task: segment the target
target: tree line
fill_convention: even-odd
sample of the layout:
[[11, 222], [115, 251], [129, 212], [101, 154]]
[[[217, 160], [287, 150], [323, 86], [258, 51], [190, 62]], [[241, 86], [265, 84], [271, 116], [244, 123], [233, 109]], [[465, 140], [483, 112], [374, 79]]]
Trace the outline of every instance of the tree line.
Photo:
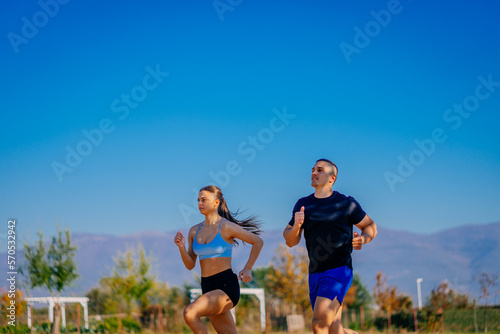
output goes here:
[[[183, 287], [170, 286], [166, 283], [158, 281], [152, 273], [153, 257], [140, 245], [123, 252], [118, 252], [114, 259], [114, 266], [108, 276], [104, 276], [86, 295], [89, 299], [89, 313], [102, 319], [93, 324], [97, 331], [119, 332], [123, 329], [136, 332], [142, 328], [151, 328], [172, 332], [186, 330], [183, 318], [183, 310], [190, 300], [189, 289], [200, 287], [185, 283]], [[397, 286], [389, 286], [383, 273], [379, 272], [375, 278], [375, 284], [371, 293], [364, 284], [359, 275], [355, 272], [353, 283], [344, 300], [343, 311], [359, 314], [358, 321], [347, 325], [353, 329], [361, 330], [371, 327], [390, 330], [400, 328], [434, 331], [443, 327], [443, 312], [452, 309], [472, 309], [476, 312], [476, 300], [454, 290], [448, 282], [444, 281], [431, 292], [423, 309], [415, 309], [411, 297], [398, 291]], [[250, 284], [241, 283], [242, 287], [256, 287], [265, 289], [268, 318], [275, 327], [283, 326], [283, 318], [290, 314], [299, 314], [308, 319], [312, 316], [308, 292], [308, 257], [305, 249], [301, 247], [291, 250], [283, 244], [276, 249], [272, 263], [267, 267], [255, 268], [252, 272], [253, 280]], [[47, 242], [40, 231], [34, 244], [24, 244], [24, 263], [19, 270], [25, 279], [27, 289], [43, 288], [56, 298], [79, 277], [75, 256], [77, 248], [72, 244], [69, 230], [59, 231]], [[483, 303], [484, 317], [474, 313], [476, 332], [480, 323], [487, 332], [487, 321], [486, 312], [490, 295], [498, 293], [498, 274], [481, 273], [475, 278], [482, 292], [478, 301]], [[250, 296], [243, 295], [236, 309], [237, 324], [258, 322], [258, 302]], [[54, 321], [50, 329], [53, 334], [60, 334], [60, 306], [56, 304], [54, 311]], [[20, 291], [16, 297], [18, 304], [16, 311], [20, 316], [26, 310], [22, 295]], [[0, 298], [2, 306], [9, 301], [5, 292]]]

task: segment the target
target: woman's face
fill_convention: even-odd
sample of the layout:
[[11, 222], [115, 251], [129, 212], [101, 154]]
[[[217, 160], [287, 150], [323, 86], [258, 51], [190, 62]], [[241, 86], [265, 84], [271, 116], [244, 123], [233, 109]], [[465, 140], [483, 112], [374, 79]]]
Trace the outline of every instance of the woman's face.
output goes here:
[[219, 204], [220, 201], [216, 198], [216, 194], [208, 191], [203, 190], [199, 192], [198, 201], [198, 207], [201, 214], [205, 215], [209, 214], [218, 208]]

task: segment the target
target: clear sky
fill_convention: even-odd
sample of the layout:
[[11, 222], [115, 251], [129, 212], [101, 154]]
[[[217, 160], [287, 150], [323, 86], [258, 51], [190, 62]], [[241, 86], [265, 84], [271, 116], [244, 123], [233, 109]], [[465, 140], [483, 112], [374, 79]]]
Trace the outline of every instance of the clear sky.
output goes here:
[[193, 202], [199, 188], [210, 183], [220, 185], [231, 209], [260, 216], [266, 229], [284, 228], [296, 200], [311, 193], [310, 170], [316, 159], [326, 157], [338, 163], [339, 175], [334, 189], [354, 197], [381, 227], [428, 234], [458, 225], [495, 222], [500, 219], [500, 43], [500, 4], [495, 1], [432, 1], [428, 0], [312, 1], [284, 1], [242, 0], [116, 2], [61, 0], [9, 1], [0, 12], [0, 97], [1, 118], [0, 125], [0, 211], [6, 228], [8, 218], [18, 218], [17, 234], [33, 236], [39, 228], [49, 235], [57, 224], [72, 231], [122, 235], [143, 231], [184, 231], [202, 219]]

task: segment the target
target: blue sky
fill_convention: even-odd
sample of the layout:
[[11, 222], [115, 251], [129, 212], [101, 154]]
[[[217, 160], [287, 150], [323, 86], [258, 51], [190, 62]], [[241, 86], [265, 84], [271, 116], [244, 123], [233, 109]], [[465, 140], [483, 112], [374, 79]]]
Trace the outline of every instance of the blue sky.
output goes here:
[[7, 227], [8, 218], [17, 218], [20, 238], [40, 230], [53, 234], [56, 223], [73, 231], [122, 235], [143, 231], [184, 231], [202, 219], [193, 203], [198, 188], [215, 183], [222, 187], [230, 209], [260, 216], [266, 229], [284, 228], [296, 200], [310, 193], [310, 169], [317, 158], [327, 157], [339, 165], [339, 177], [334, 189], [357, 198], [365, 210], [381, 227], [428, 234], [458, 225], [494, 222], [500, 220], [500, 159], [498, 123], [500, 119], [500, 5], [495, 2], [404, 0], [398, 1], [194, 1], [174, 2], [164, 1], [105, 3], [93, 1], [43, 1], [37, 2], [8, 1], [0, 15], [1, 54], [0, 211]]

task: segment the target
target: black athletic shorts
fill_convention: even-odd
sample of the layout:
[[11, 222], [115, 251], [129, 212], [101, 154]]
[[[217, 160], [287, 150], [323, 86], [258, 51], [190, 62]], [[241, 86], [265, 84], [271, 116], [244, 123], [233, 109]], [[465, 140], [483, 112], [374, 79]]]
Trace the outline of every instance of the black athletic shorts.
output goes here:
[[202, 293], [204, 294], [211, 291], [219, 289], [223, 291], [230, 298], [235, 308], [240, 298], [240, 289], [238, 280], [237, 275], [233, 272], [231, 268], [226, 270], [211, 276], [207, 277], [201, 277], [201, 283]]

